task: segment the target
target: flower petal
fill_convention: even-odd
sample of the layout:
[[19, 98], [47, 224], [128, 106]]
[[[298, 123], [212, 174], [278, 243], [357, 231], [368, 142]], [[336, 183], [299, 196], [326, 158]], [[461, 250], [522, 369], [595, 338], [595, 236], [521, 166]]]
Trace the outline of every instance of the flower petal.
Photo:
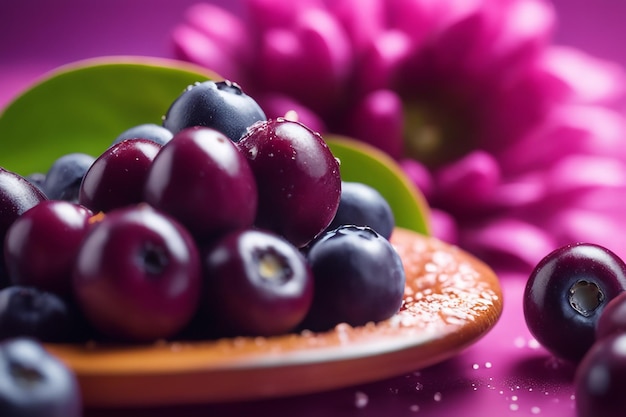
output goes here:
[[554, 194], [561, 194], [571, 192], [579, 192], [585, 189], [600, 187], [626, 187], [626, 164], [622, 161], [610, 157], [606, 157], [589, 155], [573, 155], [564, 158], [546, 171], [545, 181], [548, 187], [548, 192]]
[[626, 229], [626, 219], [620, 216], [608, 216], [607, 213], [576, 208], [562, 210], [552, 221], [548, 230], [563, 244], [575, 242], [588, 242], [602, 245], [616, 252], [619, 252], [619, 256], [626, 257], [626, 234], [618, 232]]
[[403, 140], [402, 136], [403, 132], [403, 105], [401, 100], [396, 93], [390, 90], [377, 90], [367, 95], [355, 108], [347, 121], [348, 125], [348, 134], [372, 145], [382, 150], [394, 158], [400, 158], [403, 148]]
[[299, 14], [304, 10], [312, 8], [324, 8], [323, 0], [301, 0], [295, 1], [273, 0], [244, 0], [244, 11], [247, 17], [247, 21], [253, 33], [258, 36], [268, 30], [279, 28], [290, 28], [296, 20]]
[[435, 175], [437, 196], [436, 201], [447, 207], [453, 207], [464, 210], [469, 206], [475, 206], [489, 200], [496, 186], [500, 180], [500, 168], [493, 156], [483, 151], [474, 151], [461, 159], [440, 169]]
[[248, 56], [250, 55], [251, 44], [246, 27], [241, 18], [225, 9], [215, 5], [207, 3], [199, 3], [189, 7], [185, 12], [185, 18], [188, 24], [200, 32], [215, 43], [219, 45], [224, 52], [238, 61], [242, 66], [249, 62]]
[[364, 46], [364, 50], [358, 64], [359, 71], [355, 74], [356, 95], [364, 94], [377, 89], [389, 88], [392, 84], [399, 67], [407, 58], [413, 48], [412, 41], [405, 33], [397, 30], [390, 30], [382, 33], [368, 44]]
[[221, 45], [213, 39], [209, 38], [203, 33], [192, 27], [187, 25], [180, 25], [173, 29], [172, 34], [175, 55], [180, 59], [190, 61], [207, 68], [225, 78], [235, 80], [239, 83], [244, 84], [243, 79], [242, 68], [236, 60], [225, 51]]
[[418, 161], [408, 158], [399, 160], [399, 162], [402, 169], [427, 199], [432, 199], [434, 190], [433, 178], [429, 170], [422, 164]]
[[363, 49], [385, 29], [385, 8], [384, 0], [334, 0], [328, 4], [329, 10], [337, 19], [345, 30], [349, 37], [352, 45], [357, 53]]
[[538, 127], [536, 131], [527, 135], [518, 142], [510, 144], [498, 157], [503, 168], [510, 174], [542, 169], [569, 155], [576, 154], [609, 155], [613, 157], [626, 158], [626, 147], [622, 146], [623, 141], [626, 136], [626, 121], [623, 116], [612, 110], [604, 107], [584, 105], [567, 105], [554, 109], [550, 118], [543, 126]]
[[458, 232], [458, 227], [455, 218], [448, 213], [437, 209], [430, 209], [430, 223], [433, 236], [450, 244], [457, 244], [459, 239]]
[[580, 50], [568, 47], [555, 47], [547, 49], [542, 64], [550, 72], [570, 90], [572, 99], [582, 102], [593, 103], [610, 103], [623, 96], [626, 86], [626, 76], [624, 68], [614, 63], [595, 58]]
[[545, 230], [521, 219], [508, 217], [492, 220], [486, 224], [469, 226], [461, 232], [460, 243], [462, 247], [470, 248], [474, 254], [488, 263], [491, 267], [500, 271], [518, 271], [528, 274], [545, 255], [557, 248], [558, 244], [551, 234]]
[[295, 112], [297, 116], [297, 120], [313, 130], [319, 132], [326, 132], [326, 127], [323, 121], [312, 111], [308, 107], [286, 95], [280, 94], [266, 94], [258, 96], [257, 101], [263, 109], [268, 118], [284, 117], [289, 112]]

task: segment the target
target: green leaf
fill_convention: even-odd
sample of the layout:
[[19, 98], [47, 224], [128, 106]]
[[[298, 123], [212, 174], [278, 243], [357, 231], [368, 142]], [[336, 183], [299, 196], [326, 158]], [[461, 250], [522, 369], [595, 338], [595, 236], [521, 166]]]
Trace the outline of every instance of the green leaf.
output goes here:
[[397, 226], [403, 227], [426, 235], [430, 234], [429, 217], [429, 207], [425, 198], [406, 176], [402, 170], [393, 159], [386, 154], [375, 148], [362, 142], [340, 136], [326, 135], [325, 139], [334, 155], [340, 160], [340, 168], [342, 179], [346, 181], [352, 181], [364, 183], [377, 189], [388, 201], [393, 211]]
[[[118, 134], [130, 127], [143, 123], [159, 123], [173, 100], [191, 83], [221, 78], [214, 73], [187, 63], [166, 59], [139, 57], [105, 57], [77, 62], [60, 68], [45, 76], [8, 105], [0, 116], [0, 166], [23, 175], [46, 171], [57, 158], [70, 152], [81, 152], [97, 156], [108, 147]], [[389, 202], [393, 210], [397, 225], [425, 234], [429, 234], [428, 207], [425, 199], [406, 177], [394, 161], [385, 154], [361, 142], [335, 136], [327, 138], [332, 151], [341, 161], [342, 178], [349, 181], [359, 181], [375, 187]]]
[[47, 75], [24, 92], [6, 107], [0, 117], [0, 166], [23, 175], [46, 171], [55, 159], [69, 152], [83, 152], [97, 157], [123, 130], [142, 123], [160, 123], [171, 102], [189, 85], [197, 81], [220, 78], [205, 69], [177, 61], [165, 59], [138, 57], [108, 57], [81, 61], [60, 68]]

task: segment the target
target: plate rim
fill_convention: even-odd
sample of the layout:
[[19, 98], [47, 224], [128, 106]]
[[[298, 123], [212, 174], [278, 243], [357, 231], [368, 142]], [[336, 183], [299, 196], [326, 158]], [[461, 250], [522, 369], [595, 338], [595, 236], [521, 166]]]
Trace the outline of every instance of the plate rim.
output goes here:
[[[483, 262], [457, 247], [407, 229], [397, 228], [392, 237], [399, 236], [403, 239], [418, 239], [450, 253], [462, 262], [466, 261], [477, 271], [477, 275], [494, 293], [494, 304], [478, 319], [455, 325], [446, 325], [445, 329], [420, 329], [409, 326], [391, 327], [387, 333], [383, 324], [371, 324], [355, 328], [345, 325], [357, 340], [356, 346], [350, 338], [344, 345], [314, 346], [309, 349], [272, 352], [264, 355], [262, 349], [256, 351], [250, 347], [250, 341], [263, 340], [269, 344], [292, 340], [303, 343], [301, 334], [292, 334], [266, 338], [235, 338], [213, 341], [160, 343], [144, 347], [104, 349], [88, 345], [63, 345], [45, 344], [46, 348], [69, 366], [77, 374], [86, 407], [104, 408], [134, 406], [156, 406], [253, 400], [312, 393], [380, 380], [436, 364], [452, 357], [484, 336], [499, 321], [503, 306], [502, 293], [496, 273]], [[236, 344], [236, 339], [241, 339], [249, 352], [243, 351], [243, 356], [203, 358], [202, 353], [215, 354], [216, 344]], [[336, 329], [309, 337], [339, 337]], [[403, 310], [383, 323], [402, 319]]]

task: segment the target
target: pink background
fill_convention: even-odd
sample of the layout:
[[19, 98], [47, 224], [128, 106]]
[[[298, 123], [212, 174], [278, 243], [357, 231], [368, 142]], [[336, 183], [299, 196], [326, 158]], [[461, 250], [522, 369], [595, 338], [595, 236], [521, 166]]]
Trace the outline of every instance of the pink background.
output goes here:
[[[282, 416], [440, 416], [545, 416], [574, 417], [572, 367], [556, 363], [530, 336], [525, 326], [521, 306], [524, 280], [502, 280], [505, 296], [505, 314], [490, 334], [457, 357], [439, 365], [385, 381], [307, 396], [251, 403], [157, 410], [135, 410], [112, 415], [147, 416], [267, 415]], [[36, 78], [57, 66], [88, 57], [107, 55], [125, 55], [172, 56], [167, 33], [181, 20], [184, 9], [196, 0], [169, 1], [165, 0], [1, 0], [0, 5], [0, 108]], [[555, 41], [580, 47], [599, 57], [614, 60], [626, 65], [626, 48], [622, 46], [626, 16], [626, 3], [622, 0], [555, 0], [560, 22]], [[106, 416], [105, 412], [90, 411], [87, 415]], [[238, 5], [221, 0], [223, 4]]]

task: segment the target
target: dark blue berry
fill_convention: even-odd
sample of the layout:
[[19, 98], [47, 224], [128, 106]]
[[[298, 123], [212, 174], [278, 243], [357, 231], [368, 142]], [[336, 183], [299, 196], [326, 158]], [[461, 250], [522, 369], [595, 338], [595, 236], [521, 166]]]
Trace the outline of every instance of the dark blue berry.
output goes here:
[[43, 186], [46, 196], [50, 199], [77, 202], [80, 186], [84, 175], [95, 160], [93, 156], [82, 153], [71, 153], [62, 156], [56, 160], [48, 170]]
[[213, 128], [221, 132], [236, 143], [251, 125], [258, 121], [266, 120], [266, 115], [255, 100], [243, 92], [238, 84], [228, 81], [208, 81], [200, 83], [196, 83], [190, 86], [172, 103], [163, 120], [163, 126], [174, 134], [186, 128], [197, 126], [201, 126]]
[[302, 326], [315, 331], [327, 330], [342, 322], [355, 326], [387, 319], [398, 311], [402, 303], [405, 285], [405, 273], [401, 259], [389, 241], [369, 227], [355, 226], [350, 225], [340, 227], [324, 235], [312, 244], [306, 256], [314, 275], [314, 291], [313, 302], [308, 315]]
[[15, 338], [0, 343], [0, 398], [0, 416], [23, 417], [78, 417], [82, 415], [82, 403], [78, 381], [74, 373], [58, 359], [46, 351], [41, 344], [31, 338]]
[[15, 286], [10, 286], [0, 290], [0, 340], [22, 336], [31, 337], [44, 342], [68, 342], [72, 337], [73, 325], [70, 310], [65, 301], [55, 294], [37, 289], [33, 287]]
[[395, 225], [394, 215], [388, 202], [378, 191], [369, 185], [357, 182], [350, 182], [342, 181], [341, 186], [341, 195], [339, 205], [334, 218], [327, 230], [331, 230], [343, 225], [349, 225], [368, 226], [375, 230], [384, 237], [389, 239]]
[[112, 146], [127, 139], [145, 139], [150, 140], [160, 145], [163, 145], [171, 140], [173, 136], [172, 132], [160, 125], [150, 123], [146, 123], [131, 127], [118, 135], [118, 137], [113, 141]]

